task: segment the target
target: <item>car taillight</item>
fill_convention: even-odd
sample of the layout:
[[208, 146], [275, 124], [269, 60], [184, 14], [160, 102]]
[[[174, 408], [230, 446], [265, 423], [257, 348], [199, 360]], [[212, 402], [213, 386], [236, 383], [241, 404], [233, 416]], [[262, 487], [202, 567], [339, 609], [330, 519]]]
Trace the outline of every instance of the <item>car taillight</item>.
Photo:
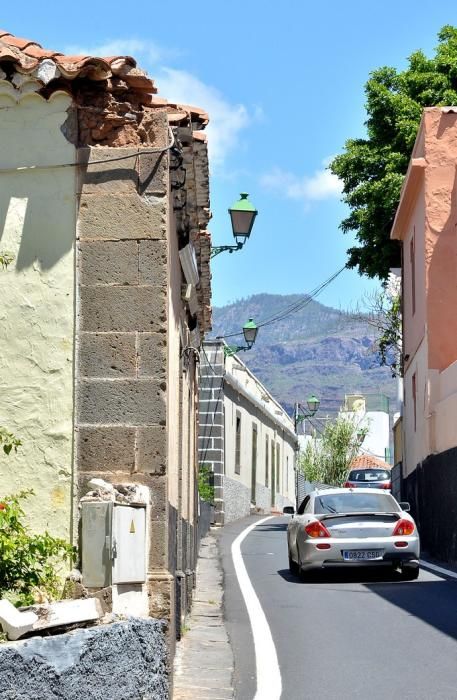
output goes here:
[[344, 488], [348, 488], [352, 487], [352, 486], [351, 482], [347, 481], [344, 484]]
[[410, 521], [405, 519], [400, 519], [397, 523], [392, 534], [394, 536], [405, 536], [413, 534], [415, 528], [414, 524]]
[[325, 526], [320, 521], [316, 521], [307, 525], [304, 529], [308, 536], [312, 538], [331, 537], [330, 533]]
[[381, 484], [379, 488], [389, 490], [391, 489], [391, 482], [386, 482], [382, 484]]

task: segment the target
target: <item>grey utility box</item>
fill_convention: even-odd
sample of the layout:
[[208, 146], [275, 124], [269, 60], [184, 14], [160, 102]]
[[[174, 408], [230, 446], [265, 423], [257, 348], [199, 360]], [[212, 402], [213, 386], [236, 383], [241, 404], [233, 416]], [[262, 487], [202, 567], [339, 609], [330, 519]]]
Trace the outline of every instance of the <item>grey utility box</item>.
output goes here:
[[146, 505], [127, 505], [110, 501], [82, 501], [82, 531], [81, 535], [82, 547], [82, 573], [84, 586], [91, 588], [109, 586], [113, 584], [142, 583], [146, 582]]

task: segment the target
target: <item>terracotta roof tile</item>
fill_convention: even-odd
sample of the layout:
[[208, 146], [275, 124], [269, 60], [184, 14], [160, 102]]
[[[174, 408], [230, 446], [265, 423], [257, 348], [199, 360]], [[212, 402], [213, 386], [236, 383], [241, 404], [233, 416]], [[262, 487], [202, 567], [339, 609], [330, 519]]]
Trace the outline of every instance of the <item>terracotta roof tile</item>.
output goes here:
[[138, 68], [135, 59], [129, 56], [111, 56], [106, 58], [94, 56], [70, 56], [57, 51], [44, 49], [39, 43], [28, 39], [14, 36], [4, 30], [0, 30], [0, 61], [6, 61], [14, 63], [18, 72], [25, 73], [32, 73], [44, 59], [53, 60], [66, 78], [88, 77], [94, 80], [104, 80], [109, 78], [113, 75], [122, 77], [131, 88], [146, 92], [156, 92], [153, 81], [143, 71]]
[[379, 468], [391, 470], [391, 465], [381, 459], [371, 455], [364, 454], [358, 456], [353, 459], [350, 465], [350, 469], [360, 469]]
[[[157, 92], [152, 79], [138, 67], [134, 58], [130, 56], [115, 56], [103, 57], [78, 55], [72, 56], [56, 51], [44, 49], [38, 42], [24, 38], [17, 37], [4, 30], [0, 30], [0, 60], [15, 64], [16, 70], [21, 73], [33, 73], [40, 65], [42, 61], [51, 60], [58, 66], [60, 73], [66, 78], [70, 80], [80, 77], [86, 77], [95, 81], [108, 80], [113, 77], [124, 81], [129, 87], [139, 92], [150, 95]], [[160, 106], [167, 106], [171, 123], [178, 123], [183, 119], [190, 118], [193, 123], [197, 122], [198, 126], [193, 128], [203, 128], [208, 124], [209, 118], [207, 112], [200, 108], [195, 106], [176, 104], [160, 97], [154, 97], [148, 103]]]

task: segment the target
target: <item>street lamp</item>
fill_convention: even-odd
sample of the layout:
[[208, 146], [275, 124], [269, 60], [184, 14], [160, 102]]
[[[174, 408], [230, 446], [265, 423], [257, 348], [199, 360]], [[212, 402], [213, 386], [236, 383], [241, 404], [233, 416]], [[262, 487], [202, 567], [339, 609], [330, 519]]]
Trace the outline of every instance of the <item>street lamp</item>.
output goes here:
[[298, 403], [295, 404], [294, 415], [295, 421], [295, 430], [297, 430], [298, 424], [302, 422], [307, 418], [313, 417], [318, 410], [320, 405], [320, 400], [313, 394], [308, 397], [306, 402], [307, 406], [307, 410], [303, 408], [302, 404]]
[[236, 244], [234, 245], [215, 246], [211, 248], [211, 259], [222, 252], [227, 251], [231, 253], [241, 249], [249, 238], [253, 227], [254, 222], [258, 212], [253, 205], [248, 199], [248, 193], [241, 193], [239, 200], [232, 205], [228, 210], [231, 218], [232, 231]]
[[243, 333], [246, 345], [244, 346], [229, 345], [225, 346], [224, 351], [226, 357], [231, 356], [242, 350], [243, 351], [250, 350], [255, 342], [258, 331], [258, 328], [252, 318], [250, 318], [243, 327]]

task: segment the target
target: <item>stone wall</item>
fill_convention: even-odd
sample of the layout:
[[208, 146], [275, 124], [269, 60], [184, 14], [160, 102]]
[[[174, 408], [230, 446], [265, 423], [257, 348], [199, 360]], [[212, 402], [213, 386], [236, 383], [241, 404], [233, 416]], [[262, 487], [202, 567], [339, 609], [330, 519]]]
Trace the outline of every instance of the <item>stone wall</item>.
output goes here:
[[224, 474], [224, 437], [225, 433], [224, 420], [224, 394], [223, 387], [224, 361], [223, 346], [217, 341], [213, 344], [206, 342], [201, 356], [199, 406], [199, 423], [198, 460], [200, 465], [209, 465], [214, 475], [214, 501], [215, 505], [214, 524], [219, 527], [224, 524], [224, 490], [223, 486]]
[[4, 700], [82, 700], [138, 700], [142, 698], [150, 700], [167, 700], [169, 693], [167, 654], [163, 621], [158, 620], [132, 619], [49, 637], [36, 637], [23, 641], [0, 645], [0, 697]]
[[[79, 212], [77, 230], [76, 407], [76, 459], [79, 495], [84, 491], [88, 479], [94, 476], [117, 482], [136, 482], [149, 486], [151, 495], [150, 548], [147, 579], [156, 582], [150, 588], [150, 611], [153, 616], [171, 618], [172, 577], [168, 569], [167, 397], [168, 288], [168, 153], [137, 156], [138, 149], [98, 147], [79, 149]], [[168, 132], [167, 115], [163, 113], [159, 132], [159, 112], [154, 120], [159, 144]], [[101, 162], [119, 156], [131, 156], [124, 160]]]
[[282, 511], [283, 507], [286, 506], [292, 506], [295, 508], [296, 504], [294, 502], [280, 494], [276, 494], [276, 498], [275, 507], [277, 510]]
[[251, 494], [250, 489], [234, 479], [224, 476], [223, 479], [224, 506], [224, 525], [235, 520], [246, 517], [250, 514], [250, 498]]
[[256, 485], [256, 507], [263, 510], [265, 513], [269, 513], [271, 509], [271, 489], [257, 482]]

